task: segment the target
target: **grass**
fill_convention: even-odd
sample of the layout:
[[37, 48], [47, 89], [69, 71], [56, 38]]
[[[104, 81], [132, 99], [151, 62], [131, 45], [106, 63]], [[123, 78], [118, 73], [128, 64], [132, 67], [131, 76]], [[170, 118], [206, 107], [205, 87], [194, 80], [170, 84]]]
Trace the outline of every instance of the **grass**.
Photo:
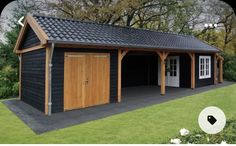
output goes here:
[[199, 112], [207, 106], [218, 106], [224, 111], [227, 117], [232, 117], [236, 115], [236, 84], [187, 97], [186, 97], [160, 104], [117, 115], [94, 121], [54, 131], [49, 132], [39, 135], [37, 135], [29, 128], [0, 102], [0, 143], [162, 143], [177, 135], [179, 130], [184, 127], [190, 130], [200, 130], [197, 121]]

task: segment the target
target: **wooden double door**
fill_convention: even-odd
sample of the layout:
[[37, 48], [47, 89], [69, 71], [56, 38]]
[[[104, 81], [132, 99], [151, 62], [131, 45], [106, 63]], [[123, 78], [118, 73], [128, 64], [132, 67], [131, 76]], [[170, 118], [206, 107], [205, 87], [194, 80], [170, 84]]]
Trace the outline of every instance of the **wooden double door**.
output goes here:
[[91, 106], [109, 103], [110, 85], [110, 53], [75, 53], [65, 52], [64, 69], [64, 111], [69, 110], [83, 108]]

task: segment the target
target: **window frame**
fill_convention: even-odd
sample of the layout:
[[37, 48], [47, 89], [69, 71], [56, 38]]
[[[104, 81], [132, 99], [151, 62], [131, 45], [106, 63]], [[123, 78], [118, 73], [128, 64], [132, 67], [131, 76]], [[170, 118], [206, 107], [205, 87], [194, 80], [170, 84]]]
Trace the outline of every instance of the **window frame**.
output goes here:
[[211, 56], [199, 56], [199, 79], [206, 79], [211, 78]]

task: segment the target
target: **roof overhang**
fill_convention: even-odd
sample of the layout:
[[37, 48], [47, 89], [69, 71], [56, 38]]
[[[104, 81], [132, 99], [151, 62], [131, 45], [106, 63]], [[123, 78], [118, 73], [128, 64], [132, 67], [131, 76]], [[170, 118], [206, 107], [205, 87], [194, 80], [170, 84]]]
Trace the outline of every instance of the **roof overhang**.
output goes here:
[[33, 17], [32, 15], [28, 14], [27, 14], [25, 18], [23, 23], [24, 25], [21, 29], [17, 39], [15, 47], [13, 51], [13, 52], [18, 53], [20, 52], [17, 50], [21, 50], [20, 46], [24, 38], [24, 36], [26, 32], [27, 28], [31, 27], [39, 39], [40, 41], [40, 45], [45, 45], [49, 39], [47, 35]]
[[82, 48], [99, 49], [120, 49], [127, 50], [144, 51], [163, 51], [174, 52], [178, 52], [182, 53], [187, 52], [206, 53], [218, 53], [221, 51], [219, 50], [210, 50], [212, 51], [207, 50], [191, 48], [187, 49], [179, 48], [174, 48], [158, 47], [149, 46], [137, 45], [133, 46], [129, 45], [111, 44], [92, 43], [82, 42], [63, 41], [59, 41], [49, 40], [48, 43], [54, 43], [55, 45], [55, 47], [62, 48]]

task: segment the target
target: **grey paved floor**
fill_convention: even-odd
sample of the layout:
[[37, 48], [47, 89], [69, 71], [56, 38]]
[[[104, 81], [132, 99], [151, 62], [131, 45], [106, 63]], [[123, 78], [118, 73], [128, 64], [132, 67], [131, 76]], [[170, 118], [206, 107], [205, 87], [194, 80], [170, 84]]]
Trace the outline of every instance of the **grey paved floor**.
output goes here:
[[39, 134], [49, 131], [58, 129], [82, 123], [89, 121], [95, 120], [113, 115], [129, 111], [148, 106], [164, 102], [178, 98], [203, 92], [209, 90], [229, 85], [234, 84], [231, 82], [225, 82], [222, 84], [214, 85], [198, 88], [195, 89], [195, 90], [183, 88], [173, 88], [167, 87], [165, 96], [160, 96], [160, 88], [156, 86], [151, 86], [131, 87], [122, 89], [122, 103], [114, 103], [98, 106], [77, 110], [60, 113], [53, 114], [49, 117], [44, 115], [43, 113], [39, 111], [27, 104], [17, 99], [13, 100], [4, 101], [4, 104], [14, 113], [27, 125], [36, 133]]

